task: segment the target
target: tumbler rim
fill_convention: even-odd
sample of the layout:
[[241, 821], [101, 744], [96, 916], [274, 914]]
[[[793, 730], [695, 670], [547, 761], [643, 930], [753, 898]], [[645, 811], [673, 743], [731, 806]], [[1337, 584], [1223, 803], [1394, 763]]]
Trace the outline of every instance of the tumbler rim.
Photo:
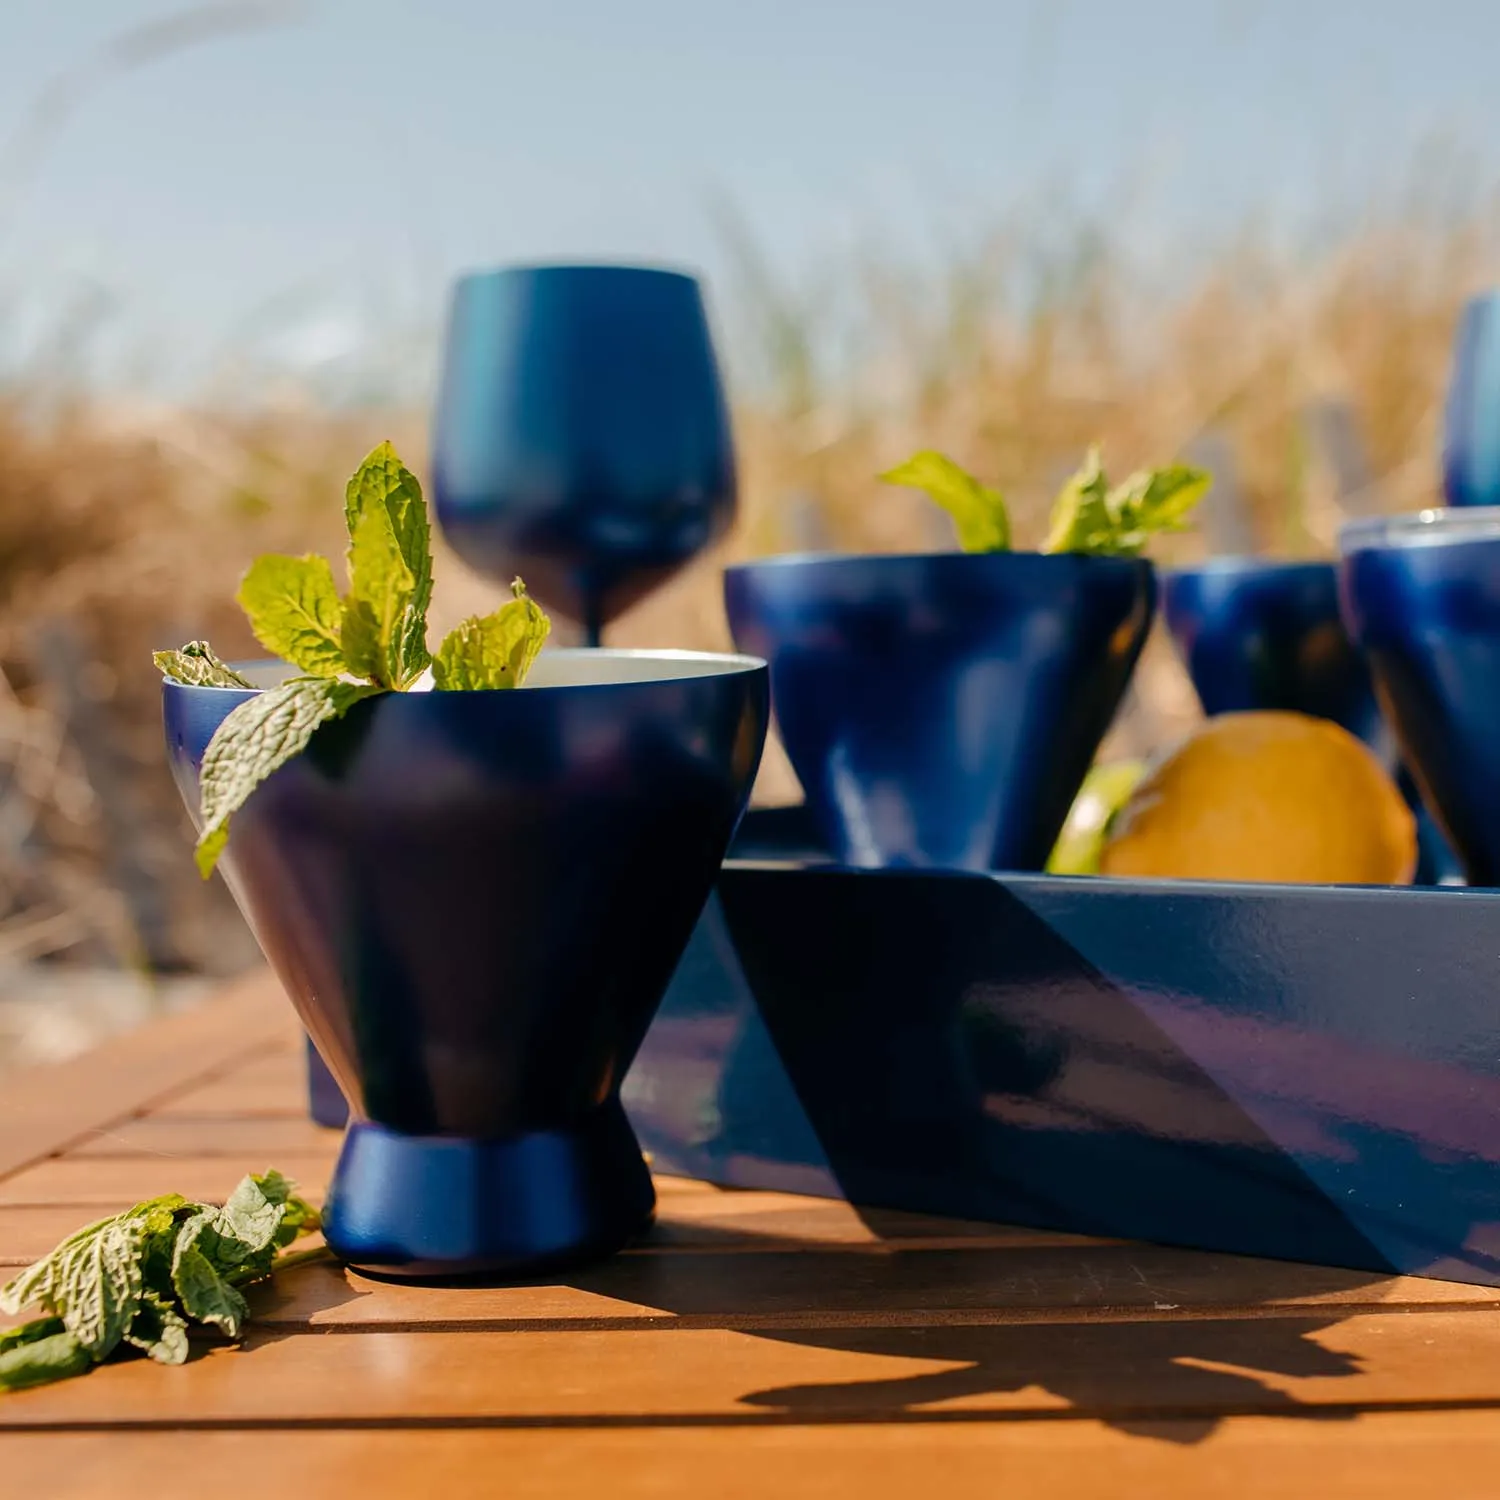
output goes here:
[[1500, 540], [1500, 506], [1490, 507], [1443, 507], [1396, 515], [1362, 518], [1347, 522], [1339, 529], [1338, 539], [1340, 551], [1344, 557], [1361, 550], [1414, 548]]

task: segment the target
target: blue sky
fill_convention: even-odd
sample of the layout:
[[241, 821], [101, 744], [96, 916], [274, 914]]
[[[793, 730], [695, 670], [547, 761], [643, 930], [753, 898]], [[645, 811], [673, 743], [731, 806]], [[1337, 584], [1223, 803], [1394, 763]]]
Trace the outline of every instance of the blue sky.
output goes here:
[[113, 36], [185, 9], [180, 0], [7, 0], [0, 24], [0, 289], [11, 323], [10, 359], [85, 291], [108, 303], [122, 372], [169, 385], [251, 346], [290, 362], [313, 362], [355, 349], [373, 328], [430, 329], [456, 270], [518, 258], [662, 259], [702, 267], [717, 286], [726, 258], [710, 205], [727, 199], [773, 260], [793, 274], [856, 240], [914, 253], [1023, 204], [1124, 205], [1134, 236], [1156, 250], [1227, 230], [1251, 216], [1293, 224], [1333, 202], [1353, 203], [1405, 173], [1417, 143], [1440, 135], [1471, 147], [1481, 179], [1500, 161], [1500, 7], [1487, 0], [617, 0], [316, 0], [286, 4], [284, 21], [204, 41], [129, 70], [94, 75], [34, 160], [16, 158], [38, 96], [59, 77], [76, 76]]

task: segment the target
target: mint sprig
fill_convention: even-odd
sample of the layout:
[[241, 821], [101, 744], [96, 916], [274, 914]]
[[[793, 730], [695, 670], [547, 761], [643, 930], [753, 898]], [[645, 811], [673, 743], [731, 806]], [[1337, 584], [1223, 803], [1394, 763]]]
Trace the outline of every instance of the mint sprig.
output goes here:
[[249, 1311], [240, 1288], [277, 1270], [279, 1252], [300, 1236], [320, 1228], [318, 1211], [295, 1195], [293, 1184], [277, 1172], [245, 1176], [223, 1206], [192, 1202], [176, 1194], [153, 1199], [79, 1230], [0, 1289], [0, 1312], [13, 1316], [34, 1305], [45, 1314], [0, 1335], [0, 1391], [21, 1389], [84, 1373], [125, 1346], [137, 1348], [159, 1363], [175, 1365], [187, 1360], [189, 1328], [196, 1323], [238, 1339]]
[[[521, 686], [550, 631], [550, 620], [516, 579], [512, 601], [490, 615], [465, 620], [444, 640], [435, 658], [428, 653], [426, 617], [433, 589], [429, 516], [420, 484], [387, 442], [368, 454], [345, 488], [348, 592], [340, 596], [329, 561], [319, 556], [262, 555], [247, 572], [236, 595], [261, 646], [304, 673], [239, 705], [226, 716], [207, 747], [200, 776], [200, 832], [195, 861], [207, 879], [228, 841], [231, 818], [264, 780], [306, 748], [316, 731], [368, 696], [411, 689], [430, 667], [436, 691], [506, 689]], [[252, 685], [218, 659], [205, 642], [193, 642], [176, 652], [157, 652], [153, 659], [165, 677], [185, 685], [246, 688]]]
[[[1139, 557], [1157, 533], [1185, 530], [1192, 512], [1212, 485], [1208, 472], [1184, 465], [1138, 471], [1116, 486], [1109, 485], [1097, 447], [1091, 447], [1082, 466], [1063, 486], [1053, 503], [1043, 554], [1078, 553], [1099, 556]], [[1001, 552], [1010, 550], [1011, 532], [1007, 503], [999, 490], [985, 485], [944, 455], [928, 450], [879, 476], [886, 482], [921, 489], [953, 516], [959, 546], [966, 552]]]
[[153, 653], [153, 661], [164, 676], [188, 685], [249, 688], [251, 684], [216, 656], [206, 641], [194, 641], [186, 644], [179, 650]]

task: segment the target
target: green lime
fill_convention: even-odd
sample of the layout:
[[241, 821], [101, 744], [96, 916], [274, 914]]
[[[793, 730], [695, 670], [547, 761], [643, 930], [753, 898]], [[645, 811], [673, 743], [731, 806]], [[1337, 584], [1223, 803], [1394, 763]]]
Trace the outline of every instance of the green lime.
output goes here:
[[1146, 761], [1127, 760], [1096, 765], [1085, 778], [1046, 866], [1047, 873], [1071, 875], [1097, 874], [1102, 850], [1112, 819], [1129, 798], [1147, 770]]

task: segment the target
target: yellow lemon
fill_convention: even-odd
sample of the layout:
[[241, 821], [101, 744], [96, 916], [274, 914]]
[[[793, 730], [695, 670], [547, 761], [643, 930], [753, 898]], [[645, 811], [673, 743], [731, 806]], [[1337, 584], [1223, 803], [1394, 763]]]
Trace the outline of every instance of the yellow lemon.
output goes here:
[[1392, 779], [1364, 743], [1330, 721], [1288, 712], [1248, 712], [1222, 715], [1206, 722], [1153, 768], [1139, 784], [1111, 824], [1100, 855], [1099, 872], [1103, 875], [1217, 880], [1373, 884], [1409, 883], [1417, 863], [1416, 821]]

